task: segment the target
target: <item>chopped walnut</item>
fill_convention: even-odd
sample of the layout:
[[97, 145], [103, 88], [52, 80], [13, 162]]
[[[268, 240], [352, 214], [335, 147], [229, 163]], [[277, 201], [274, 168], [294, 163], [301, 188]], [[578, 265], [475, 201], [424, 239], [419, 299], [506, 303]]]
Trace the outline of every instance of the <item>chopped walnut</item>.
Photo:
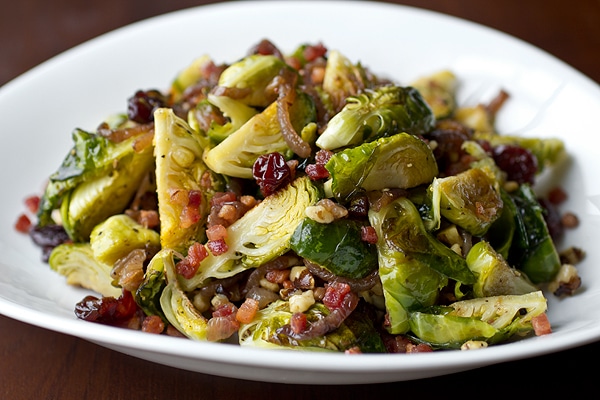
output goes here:
[[581, 249], [577, 247], [572, 246], [560, 252], [560, 259], [563, 264], [567, 264], [576, 265], [583, 260], [585, 256], [585, 252]]
[[548, 284], [548, 290], [552, 292], [555, 296], [572, 295], [581, 285], [581, 278], [579, 277], [577, 269], [571, 264], [563, 264], [559, 270], [556, 276], [553, 281]]
[[306, 215], [310, 218], [318, 222], [323, 223], [330, 223], [337, 219], [347, 216], [348, 212], [346, 208], [340, 205], [329, 199], [322, 199], [313, 206], [307, 207], [306, 211]]
[[470, 340], [462, 344], [461, 349], [462, 350], [473, 350], [477, 349], [486, 348], [488, 345], [488, 343], [484, 341]]

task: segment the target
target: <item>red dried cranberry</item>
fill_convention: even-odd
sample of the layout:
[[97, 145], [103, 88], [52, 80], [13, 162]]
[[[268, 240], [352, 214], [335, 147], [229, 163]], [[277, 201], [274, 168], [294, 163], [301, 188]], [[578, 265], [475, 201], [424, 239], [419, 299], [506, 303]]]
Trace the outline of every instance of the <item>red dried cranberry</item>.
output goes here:
[[156, 90], [150, 90], [146, 91], [138, 90], [133, 96], [128, 99], [128, 108], [127, 112], [130, 120], [140, 123], [148, 123], [154, 120], [153, 114], [156, 109], [167, 106], [167, 99], [163, 94]]
[[123, 291], [123, 293], [119, 298], [111, 297], [105, 297], [99, 298], [92, 296], [87, 296], [75, 305], [75, 313], [78, 318], [88, 321], [111, 325], [119, 325], [133, 316], [138, 309], [137, 305], [132, 295], [129, 291]]
[[493, 157], [496, 164], [499, 168], [507, 173], [507, 180], [515, 181], [521, 184], [526, 183], [533, 184], [534, 182], [538, 167], [536, 157], [528, 150], [522, 147], [515, 145], [501, 145], [493, 148]]
[[263, 195], [268, 196], [274, 193], [279, 189], [287, 184], [291, 181], [291, 171], [282, 153], [274, 152], [259, 157], [255, 162], [253, 166], [253, 175]]
[[305, 172], [310, 179], [314, 181], [329, 178], [330, 175], [328, 170], [321, 164], [310, 164], [305, 167]]

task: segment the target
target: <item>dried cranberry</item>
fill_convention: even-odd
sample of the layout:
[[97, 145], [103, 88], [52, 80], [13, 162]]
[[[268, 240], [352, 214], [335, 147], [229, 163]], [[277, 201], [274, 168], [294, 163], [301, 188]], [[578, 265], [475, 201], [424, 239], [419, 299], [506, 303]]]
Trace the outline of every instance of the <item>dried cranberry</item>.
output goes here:
[[81, 300], [75, 307], [75, 314], [80, 319], [88, 321], [111, 325], [119, 325], [134, 316], [138, 308], [132, 295], [129, 291], [123, 291], [123, 293], [119, 298], [111, 297], [106, 297], [98, 298], [90, 295]]
[[526, 183], [533, 184], [534, 182], [538, 167], [537, 158], [528, 150], [522, 147], [515, 145], [501, 145], [495, 147], [493, 150], [493, 157], [496, 164], [500, 169], [506, 172], [508, 180], [515, 181], [521, 184]]
[[65, 242], [69, 241], [69, 237], [62, 225], [58, 225], [50, 224], [52, 225], [38, 226], [33, 227], [30, 231], [30, 236], [35, 244], [40, 247], [54, 247]]
[[260, 156], [255, 162], [253, 166], [253, 175], [263, 195], [268, 196], [274, 193], [279, 189], [289, 183], [291, 180], [292, 173], [284, 157], [281, 153], [275, 152]]
[[34, 226], [29, 230], [29, 234], [33, 242], [42, 249], [42, 262], [48, 262], [50, 254], [55, 247], [64, 243], [70, 242], [71, 240], [65, 230], [61, 225], [56, 225], [52, 224], [41, 227], [39, 226]]
[[138, 90], [133, 96], [128, 99], [128, 118], [139, 123], [148, 123], [154, 120], [153, 114], [156, 109], [167, 106], [167, 99], [163, 94], [156, 90], [150, 90], [146, 91]]
[[330, 175], [328, 170], [321, 164], [310, 164], [305, 167], [305, 172], [310, 179], [314, 181], [329, 178]]

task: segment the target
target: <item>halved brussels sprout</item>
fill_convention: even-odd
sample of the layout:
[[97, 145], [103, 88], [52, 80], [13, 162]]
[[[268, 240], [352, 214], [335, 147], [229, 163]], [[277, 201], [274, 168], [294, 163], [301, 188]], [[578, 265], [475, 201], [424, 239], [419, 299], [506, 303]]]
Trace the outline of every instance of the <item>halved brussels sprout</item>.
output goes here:
[[[253, 178], [252, 169], [254, 162], [262, 155], [275, 152], [283, 153], [286, 158], [291, 158], [293, 154], [283, 136], [277, 113], [277, 103], [273, 102], [265, 110], [249, 119], [246, 123], [213, 148], [207, 149], [204, 154], [204, 161], [215, 172], [230, 176], [249, 179]], [[303, 128], [313, 121], [316, 115], [315, 106], [309, 96], [299, 94], [290, 109], [290, 116], [292, 124], [297, 132], [301, 132]]]
[[495, 251], [488, 242], [483, 240], [473, 245], [466, 257], [466, 261], [469, 268], [477, 277], [477, 281], [473, 286], [473, 292], [476, 297], [483, 297], [505, 295], [519, 295], [533, 292], [538, 290], [522, 273], [515, 269], [510, 267], [501, 255]]
[[387, 328], [390, 333], [397, 334], [406, 333], [409, 329], [409, 313], [434, 304], [438, 298], [440, 290], [448, 284], [448, 276], [458, 277], [465, 282], [474, 282], [474, 278], [462, 258], [439, 242], [430, 234], [426, 232], [416, 207], [406, 198], [400, 198], [378, 209], [370, 209], [368, 215], [371, 225], [375, 228], [378, 238], [377, 244], [379, 267], [379, 274], [382, 284], [389, 324]]
[[268, 86], [283, 68], [290, 68], [282, 59], [272, 55], [266, 55], [254, 54], [244, 58], [225, 69], [220, 76], [218, 85], [222, 87], [236, 90], [237, 94], [235, 99], [247, 105], [257, 107], [266, 107], [274, 101], [276, 97], [274, 91], [267, 90]]
[[[209, 93], [208, 98], [209, 103], [219, 108], [223, 115], [228, 118], [228, 122], [223, 125], [218, 125], [213, 122], [210, 128], [206, 133], [207, 136], [216, 143], [220, 143], [231, 134], [236, 131], [255, 115], [259, 112], [254, 108], [246, 105], [238, 100], [225, 96], [217, 96]], [[187, 119], [193, 118], [194, 113], [190, 113], [190, 117]]]
[[[156, 162], [156, 181], [160, 222], [160, 238], [162, 247], [174, 249], [185, 253], [192, 243], [205, 240], [205, 224], [210, 206], [210, 200], [215, 192], [224, 189], [224, 179], [213, 172], [203, 163], [202, 156], [206, 140], [199, 133], [191, 129], [187, 122], [176, 116], [172, 109], [162, 108], [154, 112], [155, 126], [154, 151]], [[210, 185], [201, 185], [201, 182], [210, 182]]]
[[164, 271], [167, 283], [160, 295], [160, 305], [166, 319], [180, 332], [191, 339], [202, 341], [207, 339], [207, 333], [208, 321], [194, 306], [191, 301], [181, 289], [177, 277], [175, 267], [175, 252], [171, 249], [163, 249], [153, 257], [148, 268], [149, 270]]
[[122, 289], [113, 285], [113, 280], [111, 276], [112, 266], [98, 261], [94, 256], [91, 247], [89, 243], [65, 243], [54, 248], [51, 253], [48, 261], [51, 269], [66, 277], [67, 284], [81, 287], [92, 290], [104, 296], [118, 297], [122, 293]]
[[399, 133], [392, 136], [383, 138], [335, 153], [325, 165], [330, 174], [330, 179], [327, 183], [330, 187], [332, 195], [342, 201], [351, 197], [360, 190], [369, 191], [391, 188], [410, 188], [431, 182], [438, 173], [437, 164], [430, 148], [424, 141], [413, 135], [406, 133]]
[[546, 300], [541, 291], [537, 291], [521, 295], [494, 296], [454, 302], [448, 307], [435, 307], [428, 311], [411, 313], [410, 324], [411, 330], [419, 340], [426, 342], [436, 348], [460, 348], [463, 343], [472, 340], [480, 340], [492, 344], [505, 340], [516, 334], [525, 335], [534, 331], [531, 322], [534, 317], [544, 314], [547, 308]]
[[405, 132], [415, 135], [425, 134], [433, 128], [435, 121], [431, 110], [415, 88], [386, 85], [367, 91], [357, 96], [348, 98], [345, 107], [329, 121], [325, 130], [315, 142], [318, 147], [329, 150], [358, 145], [364, 142], [370, 142], [377, 139], [394, 135], [401, 132]]
[[499, 186], [492, 173], [485, 168], [471, 168], [456, 175], [440, 178], [435, 178], [430, 186], [434, 206], [442, 216], [476, 236], [482, 236], [502, 213], [503, 202], [499, 190]]
[[225, 278], [236, 274], [248, 268], [255, 268], [281, 255], [290, 250], [290, 239], [296, 228], [305, 217], [305, 211], [307, 207], [313, 205], [323, 196], [317, 186], [307, 177], [303, 176], [266, 198], [227, 228], [227, 239], [228, 251], [216, 256], [211, 253], [202, 262], [195, 276], [190, 279], [182, 279], [181, 283], [184, 290], [189, 291], [201, 286], [206, 279], [213, 278]]
[[135, 145], [140, 135], [134, 136], [118, 143], [113, 142], [97, 134], [89, 133], [78, 129], [73, 132], [74, 146], [56, 172], [52, 174], [41, 201], [38, 213], [39, 226], [43, 226], [52, 223], [52, 212], [60, 206], [62, 223], [70, 238], [76, 242], [86, 242], [94, 226], [110, 216], [122, 212], [131, 200], [145, 176], [150, 172], [153, 165], [152, 146], [147, 146], [142, 149], [136, 149]]
[[125, 214], [118, 214], [108, 218], [93, 229], [90, 236], [90, 243], [93, 254], [96, 259], [101, 262], [112, 266], [118, 260], [124, 257], [134, 249], [155, 248], [160, 248], [160, 239], [159, 234], [155, 231], [144, 227]]
[[212, 63], [212, 59], [207, 55], [202, 55], [196, 59], [187, 67], [180, 72], [178, 74], [173, 81], [170, 88], [170, 94], [174, 102], [179, 101], [186, 89], [199, 81], [203, 76], [203, 72], [206, 66]]
[[414, 81], [410, 85], [419, 91], [425, 101], [432, 110], [433, 114], [437, 120], [449, 117], [453, 114], [456, 109], [456, 91], [458, 84], [456, 76], [454, 73], [448, 70], [442, 70], [430, 75], [421, 77]]
[[333, 102], [333, 106], [335, 111], [342, 107], [347, 97], [358, 95], [364, 88], [369, 87], [369, 81], [365, 70], [359, 63], [355, 64], [350, 61], [347, 57], [337, 50], [330, 50], [327, 55], [327, 62], [324, 74], [322, 87], [324, 91]]

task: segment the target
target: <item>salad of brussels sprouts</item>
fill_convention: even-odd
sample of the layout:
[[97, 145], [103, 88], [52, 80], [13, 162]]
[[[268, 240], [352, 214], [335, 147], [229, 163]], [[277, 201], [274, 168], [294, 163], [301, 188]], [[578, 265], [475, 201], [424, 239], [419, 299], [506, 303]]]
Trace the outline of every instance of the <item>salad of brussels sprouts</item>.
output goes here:
[[560, 221], [558, 195], [541, 197], [535, 190], [536, 178], [559, 163], [566, 151], [561, 140], [503, 135], [495, 129], [495, 117], [509, 96], [503, 91], [490, 103], [467, 107], [456, 101], [461, 79], [448, 69], [400, 84], [321, 44], [302, 44], [287, 54], [265, 39], [233, 63], [219, 64], [205, 54], [177, 73], [167, 90], [141, 89], [128, 98], [126, 110], [101, 122], [95, 132], [74, 129], [72, 148], [49, 179], [29, 232], [51, 268], [72, 284], [94, 291], [74, 306], [76, 316], [84, 320], [160, 334], [268, 348], [355, 353], [405, 353], [480, 348], [525, 336], [551, 334], [546, 296], [574, 295], [581, 283], [575, 265], [583, 252], [576, 248], [558, 251], [558, 243], [565, 227]]

